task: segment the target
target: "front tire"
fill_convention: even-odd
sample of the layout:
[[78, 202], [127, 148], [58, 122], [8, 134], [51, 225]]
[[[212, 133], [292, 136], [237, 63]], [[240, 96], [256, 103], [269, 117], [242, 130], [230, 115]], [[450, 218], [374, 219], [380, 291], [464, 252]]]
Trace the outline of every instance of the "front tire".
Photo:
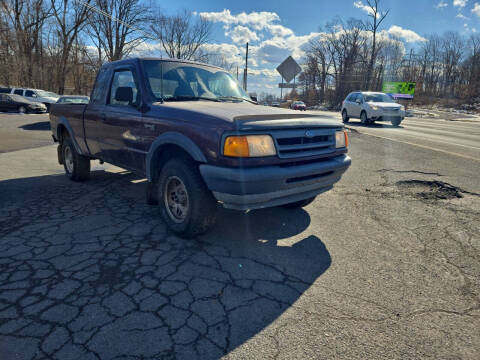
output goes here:
[[204, 183], [198, 170], [197, 166], [192, 160], [185, 158], [174, 158], [165, 164], [160, 173], [157, 190], [158, 194], [157, 198], [161, 206], [161, 213], [162, 217], [170, 229], [181, 237], [188, 238], [192, 238], [201, 234], [207, 231], [214, 225], [216, 217], [217, 203], [213, 196]]
[[295, 202], [290, 203], [282, 205], [282, 207], [292, 209], [303, 207], [307, 206], [315, 200], [316, 196], [309, 198]]
[[25, 106], [19, 106], [18, 109], [18, 113], [23, 114], [27, 113], [27, 110]]
[[402, 121], [403, 119], [399, 117], [396, 117], [391, 119], [391, 123], [394, 127], [398, 127]]
[[370, 122], [367, 116], [367, 113], [364, 111], [362, 111], [360, 117], [361, 123], [364, 125], [368, 125]]
[[70, 137], [65, 137], [62, 143], [62, 160], [66, 174], [68, 178], [74, 181], [84, 181], [88, 179], [90, 174], [90, 159], [77, 153]]
[[347, 123], [349, 122], [349, 118], [346, 110], [345, 108], [342, 112], [342, 119], [343, 123]]

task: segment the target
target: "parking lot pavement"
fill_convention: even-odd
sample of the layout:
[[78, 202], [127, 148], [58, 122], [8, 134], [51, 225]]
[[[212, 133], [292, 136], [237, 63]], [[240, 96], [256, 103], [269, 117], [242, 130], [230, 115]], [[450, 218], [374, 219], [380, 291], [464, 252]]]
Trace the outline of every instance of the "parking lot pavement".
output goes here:
[[54, 145], [0, 154], [0, 353], [4, 359], [78, 358], [83, 359], [141, 358], [216, 359], [222, 357], [230, 359], [393, 358], [478, 359], [480, 344], [480, 242], [480, 162], [352, 131], [350, 135], [352, 166], [338, 185], [303, 210], [271, 209], [242, 213], [220, 210], [218, 224], [211, 232], [193, 241], [182, 240], [170, 233], [160, 219], [157, 208], [144, 204], [145, 182], [118, 167], [94, 165], [91, 181], [76, 184], [65, 179], [62, 167], [57, 164]]
[[6, 113], [0, 112], [0, 153], [48, 145], [53, 143], [51, 136], [49, 120], [48, 114], [28, 114]]

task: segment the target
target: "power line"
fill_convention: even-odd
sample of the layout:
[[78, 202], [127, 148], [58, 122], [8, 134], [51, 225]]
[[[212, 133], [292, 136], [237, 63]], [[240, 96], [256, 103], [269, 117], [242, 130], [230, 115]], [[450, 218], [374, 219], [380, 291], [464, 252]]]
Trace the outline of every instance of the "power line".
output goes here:
[[135, 31], [141, 32], [145, 37], [151, 40], [158, 40], [158, 38], [149, 33], [148, 33], [141, 29], [131, 25], [123, 21], [94, 6], [86, 2], [81, 0], [76, 0], [80, 3], [85, 7], [86, 7], [91, 10], [112, 20], [122, 24], [122, 25]]

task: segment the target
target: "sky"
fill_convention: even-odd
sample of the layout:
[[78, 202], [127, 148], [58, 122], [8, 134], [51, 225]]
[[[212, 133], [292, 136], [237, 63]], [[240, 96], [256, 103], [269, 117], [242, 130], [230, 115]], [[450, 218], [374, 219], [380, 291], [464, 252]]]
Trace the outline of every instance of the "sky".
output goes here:
[[[239, 66], [240, 70], [244, 67], [245, 43], [249, 41], [249, 69], [248, 92], [279, 94], [278, 84], [282, 79], [275, 69], [287, 56], [292, 55], [300, 64], [309, 41], [325, 28], [326, 24], [340, 16], [344, 21], [351, 17], [366, 20], [368, 15], [364, 0], [304, 0], [300, 1], [284, 0], [253, 0], [231, 1], [209, 0], [177, 0], [160, 6], [165, 13], [170, 14], [186, 9], [213, 22], [213, 31], [207, 51], [224, 55], [227, 60]], [[381, 0], [381, 10], [391, 10], [380, 28], [389, 36], [394, 36], [402, 41], [407, 49], [420, 46], [429, 34], [439, 34], [452, 30], [467, 36], [480, 31], [480, 0]]]

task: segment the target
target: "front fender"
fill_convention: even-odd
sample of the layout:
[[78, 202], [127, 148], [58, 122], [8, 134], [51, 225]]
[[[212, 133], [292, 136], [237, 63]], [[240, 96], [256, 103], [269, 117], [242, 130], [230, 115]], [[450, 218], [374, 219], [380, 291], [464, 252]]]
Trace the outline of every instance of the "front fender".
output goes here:
[[166, 132], [158, 137], [152, 144], [147, 155], [146, 160], [146, 175], [148, 180], [151, 181], [153, 180], [154, 168], [155, 164], [154, 162], [155, 156], [162, 146], [169, 144], [178, 146], [188, 153], [195, 161], [202, 163], [208, 163], [203, 153], [200, 149], [191, 139], [184, 135], [180, 133], [176, 132]]

